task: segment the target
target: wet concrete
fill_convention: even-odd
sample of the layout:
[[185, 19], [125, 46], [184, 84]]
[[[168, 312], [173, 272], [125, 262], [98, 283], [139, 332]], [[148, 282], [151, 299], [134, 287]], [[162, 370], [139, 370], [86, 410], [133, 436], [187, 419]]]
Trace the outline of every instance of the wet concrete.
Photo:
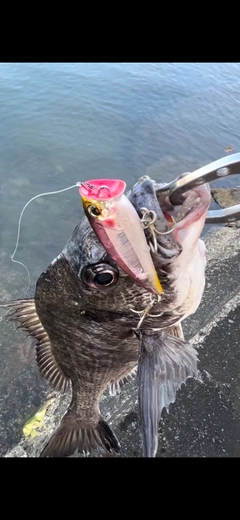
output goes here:
[[213, 198], [218, 205], [224, 208], [234, 206], [235, 204], [239, 204], [240, 197], [239, 194], [239, 188], [223, 188], [225, 189], [219, 188], [212, 188], [211, 191]]
[[[201, 304], [195, 315], [187, 319], [183, 325], [185, 337], [198, 347], [199, 359], [199, 376], [195, 379], [189, 379], [178, 392], [176, 402], [170, 406], [169, 415], [164, 409], [159, 428], [159, 445], [157, 457], [240, 457], [240, 294], [240, 231], [238, 226], [213, 229], [205, 237], [208, 261], [205, 293]], [[1, 454], [10, 457], [37, 457], [45, 443], [58, 424], [69, 403], [70, 395], [61, 396], [55, 392], [51, 392], [49, 386], [40, 379], [34, 360], [10, 385], [6, 385], [3, 405], [0, 412], [0, 426]], [[141, 457], [141, 440], [138, 415], [136, 386], [134, 382], [125, 387], [119, 396], [109, 397], [107, 393], [103, 396], [101, 407], [102, 413], [112, 426], [120, 441], [122, 457]], [[39, 407], [40, 402], [48, 402], [46, 414], [42, 409], [40, 422], [33, 429], [30, 436], [23, 435], [22, 430], [27, 418], [34, 414]], [[40, 390], [36, 396], [36, 384]], [[240, 201], [234, 198], [234, 204]]]

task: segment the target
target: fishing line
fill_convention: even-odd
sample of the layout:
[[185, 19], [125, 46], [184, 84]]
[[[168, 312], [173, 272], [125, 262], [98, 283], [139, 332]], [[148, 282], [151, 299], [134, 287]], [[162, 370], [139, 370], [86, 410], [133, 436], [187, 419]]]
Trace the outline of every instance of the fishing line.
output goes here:
[[[26, 203], [21, 212], [20, 215], [18, 223], [17, 236], [15, 248], [13, 253], [10, 257], [12, 262], [17, 263], [22, 266], [23, 266], [27, 273], [28, 277], [28, 282], [27, 289], [26, 289], [24, 297], [25, 297], [29, 289], [30, 285], [30, 273], [26, 265], [23, 263], [19, 261], [14, 259], [15, 256], [18, 248], [20, 236], [20, 232], [22, 219], [24, 212], [30, 203], [40, 197], [51, 195], [58, 194], [82, 185], [84, 183], [78, 182], [77, 183], [69, 187], [59, 190], [49, 192], [41, 193], [33, 197]], [[1, 317], [0, 318], [0, 322], [2, 321], [5, 316], [9, 313], [11, 309], [7, 309], [9, 310]], [[4, 303], [3, 305], [0, 305], [0, 307], [5, 307]]]

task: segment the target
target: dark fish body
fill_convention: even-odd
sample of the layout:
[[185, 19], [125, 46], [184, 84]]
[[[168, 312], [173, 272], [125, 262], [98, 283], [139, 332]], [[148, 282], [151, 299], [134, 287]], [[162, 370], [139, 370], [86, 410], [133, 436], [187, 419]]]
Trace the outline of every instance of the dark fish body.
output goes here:
[[[186, 222], [189, 238], [179, 229], [168, 235], [156, 234], [158, 249], [152, 252], [153, 261], [164, 291], [161, 297], [153, 295], [138, 285], [125, 273], [116, 264], [108, 255], [85, 218], [78, 225], [61, 253], [39, 277], [34, 298], [10, 303], [22, 328], [37, 339], [37, 362], [41, 375], [57, 390], [65, 391], [71, 383], [72, 399], [69, 409], [41, 454], [44, 457], [59, 457], [72, 455], [76, 452], [85, 453], [97, 452], [101, 455], [118, 454], [120, 446], [113, 432], [101, 416], [99, 406], [102, 395], [108, 385], [113, 393], [135, 375], [138, 362], [139, 405], [144, 447], [144, 456], [154, 456], [157, 448], [157, 429], [163, 407], [174, 401], [177, 389], [190, 376], [196, 374], [196, 352], [182, 340], [180, 322], [188, 315], [195, 311], [200, 302], [204, 286], [205, 257], [203, 248], [198, 242], [209, 200], [202, 204], [201, 187], [191, 202], [193, 215], [198, 207], [198, 215], [189, 223], [190, 208], [182, 209], [182, 223]], [[155, 229], [161, 234], [170, 229], [163, 212], [172, 212], [173, 208], [163, 208], [156, 195], [154, 182], [144, 177], [134, 187], [129, 198], [140, 216], [142, 206], [156, 212]], [[196, 278], [191, 267], [191, 257], [201, 268]], [[148, 243], [152, 242], [152, 227], [146, 227], [145, 232]], [[139, 321], [146, 308], [150, 308], [139, 328]], [[193, 228], [196, 221], [197, 229], [194, 235]], [[184, 278], [182, 287], [180, 277]]]

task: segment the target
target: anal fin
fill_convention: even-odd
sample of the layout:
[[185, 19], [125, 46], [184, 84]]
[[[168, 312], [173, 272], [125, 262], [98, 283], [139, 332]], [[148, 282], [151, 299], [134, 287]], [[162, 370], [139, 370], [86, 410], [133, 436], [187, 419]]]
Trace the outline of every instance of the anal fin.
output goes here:
[[109, 392], [111, 396], [115, 396], [116, 394], [120, 393], [123, 387], [126, 384], [131, 381], [135, 379], [137, 375], [137, 364], [128, 374], [117, 380], [109, 382]]
[[138, 384], [138, 396], [140, 419], [143, 443], [143, 457], [155, 457], [158, 445], [158, 428], [162, 411], [164, 407], [168, 410], [170, 403], [174, 403], [176, 396], [176, 392], [188, 377], [194, 377], [197, 372], [197, 353], [194, 347], [173, 335], [166, 334], [166, 332], [149, 332], [138, 329], [135, 332], [140, 342], [140, 353], [137, 378]]

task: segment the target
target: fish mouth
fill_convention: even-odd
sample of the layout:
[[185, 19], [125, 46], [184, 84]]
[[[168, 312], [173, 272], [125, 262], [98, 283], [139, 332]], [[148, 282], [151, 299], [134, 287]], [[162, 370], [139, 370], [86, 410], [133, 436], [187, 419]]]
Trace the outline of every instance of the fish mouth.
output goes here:
[[200, 220], [205, 219], [207, 212], [211, 202], [211, 193], [209, 184], [206, 184], [196, 187], [186, 192], [182, 196], [182, 205], [173, 205], [170, 201], [168, 196], [162, 192], [158, 192], [157, 195], [158, 201], [164, 217], [169, 228], [178, 229], [184, 228]]

